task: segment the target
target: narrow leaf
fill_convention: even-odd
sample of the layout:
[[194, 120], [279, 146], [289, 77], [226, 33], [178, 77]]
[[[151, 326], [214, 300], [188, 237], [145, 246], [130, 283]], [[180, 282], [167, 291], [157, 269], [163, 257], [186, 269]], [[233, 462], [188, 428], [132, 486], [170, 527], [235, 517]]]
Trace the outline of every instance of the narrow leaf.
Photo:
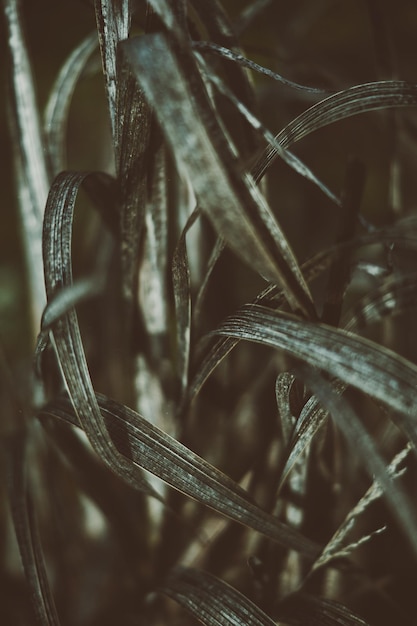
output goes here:
[[329, 412], [336, 423], [347, 439], [354, 453], [359, 455], [366, 466], [369, 474], [375, 477], [383, 489], [385, 498], [391, 507], [393, 513], [403, 528], [415, 553], [417, 554], [417, 516], [400, 485], [392, 480], [392, 474], [388, 471], [385, 463], [378, 452], [372, 439], [362, 424], [356, 412], [345, 398], [335, 393], [330, 383], [326, 381], [320, 373], [308, 367], [299, 366], [296, 374], [301, 376], [321, 403]]
[[45, 294], [42, 277], [42, 219], [48, 191], [49, 183], [43, 148], [43, 140], [30, 64], [21, 24], [21, 19], [18, 0], [2, 0], [6, 22], [10, 59], [9, 66], [11, 87], [9, 113], [12, 136], [18, 198], [27, 270], [29, 278], [31, 309], [34, 332], [37, 333], [42, 310], [45, 304]]
[[274, 626], [276, 623], [242, 594], [235, 589], [218, 578], [204, 571], [188, 568], [176, 568], [170, 575], [160, 591], [175, 600], [202, 623], [208, 626]]
[[[193, 57], [187, 58], [190, 63], [183, 65], [183, 56], [177, 57], [162, 34], [131, 40], [124, 45], [124, 49], [133, 69], [157, 115], [161, 126], [178, 162], [180, 170], [189, 172], [199, 203], [219, 232], [236, 253], [267, 279], [284, 285], [286, 295], [292, 305], [310, 315], [314, 315], [311, 299], [303, 277], [286, 240], [267, 206], [249, 176], [243, 176], [238, 172], [236, 160], [204, 94], [196, 98], [195, 87], [185, 72], [189, 70], [195, 73]], [[201, 107], [205, 113], [200, 115]]]
[[298, 320], [292, 315], [255, 305], [245, 307], [235, 316], [228, 319], [214, 333], [257, 342], [282, 349], [290, 355], [324, 371], [382, 402], [401, 415], [395, 418], [417, 450], [417, 428], [413, 416], [417, 410], [417, 396], [415, 386], [417, 366], [389, 350], [369, 340], [340, 329], [334, 329], [325, 325]]
[[[417, 105], [417, 84], [404, 81], [381, 81], [354, 86], [332, 95], [311, 107], [289, 123], [276, 137], [277, 142], [286, 149], [296, 142], [318, 129], [346, 118], [369, 111], [399, 107], [408, 107]], [[256, 182], [260, 180], [278, 155], [278, 151], [273, 147], [268, 147], [252, 169], [252, 174]]]
[[26, 481], [26, 442], [23, 433], [18, 432], [8, 437], [4, 437], [2, 443], [4, 457], [6, 461], [6, 467], [9, 496], [14, 527], [32, 604], [36, 621], [39, 626], [59, 626], [59, 621], [47, 576], [40, 539], [38, 535], [36, 518], [34, 513], [31, 499]]
[[50, 167], [54, 176], [67, 168], [65, 144], [68, 115], [72, 98], [78, 82], [84, 71], [88, 62], [96, 51], [98, 46], [97, 33], [94, 32], [83, 40], [71, 53], [61, 69], [51, 91], [45, 111], [44, 119], [45, 137]]
[[370, 626], [364, 620], [345, 606], [330, 600], [303, 593], [296, 593], [285, 599], [279, 606], [277, 611], [280, 619], [290, 626], [303, 626], [308, 624], [308, 626]]
[[172, 263], [172, 273], [176, 315], [177, 362], [177, 373], [180, 384], [181, 396], [183, 395], [188, 385], [188, 375], [190, 355], [191, 327], [191, 304], [190, 275], [186, 244], [186, 234], [199, 217], [200, 213], [197, 208], [190, 216], [182, 232], [174, 253]]
[[[109, 435], [96, 400], [85, 356], [76, 313], [73, 308], [53, 323], [51, 334], [59, 365], [77, 415], [93, 447], [104, 463], [123, 479], [147, 493], [154, 493], [140, 472], [117, 451]], [[78, 191], [88, 174], [79, 172], [69, 173], [64, 172], [56, 178], [51, 188], [45, 213], [43, 250], [44, 255], [45, 278], [48, 301], [54, 298], [60, 290], [73, 284], [72, 277], [71, 242], [73, 213]]]
[[[169, 485], [231, 519], [254, 529], [280, 544], [298, 551], [308, 558], [317, 557], [320, 550], [318, 546], [290, 527], [283, 524], [251, 502], [246, 493], [238, 484], [180, 443], [153, 425], [131, 409], [121, 404], [97, 394], [97, 401], [113, 443], [126, 458], [160, 478]], [[61, 399], [42, 409], [41, 414], [59, 417], [78, 426], [78, 421], [68, 400]]]

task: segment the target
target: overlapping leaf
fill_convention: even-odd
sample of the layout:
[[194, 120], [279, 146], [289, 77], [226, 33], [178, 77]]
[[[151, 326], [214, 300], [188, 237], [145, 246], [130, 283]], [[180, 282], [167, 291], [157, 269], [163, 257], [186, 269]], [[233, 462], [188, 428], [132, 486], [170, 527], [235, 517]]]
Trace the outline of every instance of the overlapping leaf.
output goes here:
[[283, 284], [286, 296], [293, 307], [300, 309], [309, 315], [314, 315], [310, 295], [301, 272], [283, 234], [262, 197], [249, 177], [240, 175], [235, 157], [210, 105], [190, 51], [182, 50], [181, 56], [175, 54], [164, 36], [159, 34], [130, 40], [123, 47], [135, 73], [155, 111], [163, 131], [178, 161], [179, 168], [188, 171], [201, 208], [205, 211], [217, 230], [238, 255], [242, 257], [263, 276], [272, 282]]
[[[114, 446], [129, 460], [157, 476], [169, 485], [220, 513], [263, 534], [286, 547], [290, 547], [309, 558], [317, 556], [320, 550], [318, 546], [290, 527], [283, 524], [251, 502], [246, 493], [232, 480], [177, 441], [163, 432], [129, 408], [98, 394], [95, 403], [99, 409]], [[44, 408], [41, 413], [62, 418], [77, 425], [78, 421], [70, 403], [65, 400], [57, 400], [48, 407]]]
[[78, 45], [71, 53], [61, 69], [50, 94], [44, 117], [45, 138], [51, 170], [54, 176], [66, 169], [66, 148], [65, 144], [68, 113], [73, 95], [78, 82], [89, 60], [97, 49], [97, 33], [93, 32]]
[[[404, 81], [381, 81], [355, 86], [332, 95], [313, 106], [293, 120], [275, 136], [277, 141], [283, 148], [288, 148], [294, 143], [313, 132], [323, 127], [341, 120], [364, 112], [397, 107], [408, 107], [417, 105], [417, 84]], [[279, 152], [273, 147], [268, 147], [253, 168], [253, 175], [256, 181], [260, 180], [277, 156]]]
[[2, 441], [3, 452], [6, 463], [9, 493], [13, 521], [21, 558], [30, 593], [32, 605], [36, 622], [39, 626], [59, 626], [59, 621], [53, 597], [49, 583], [37, 526], [36, 518], [27, 484], [26, 443], [25, 435], [21, 432], [17, 432]]
[[278, 609], [279, 617], [291, 626], [300, 626], [306, 624], [310, 626], [368, 626], [367, 622], [345, 606], [339, 603], [323, 598], [316, 597], [310, 594], [301, 593], [297, 593], [286, 599]]
[[[358, 238], [318, 253], [301, 267], [308, 283], [327, 270], [335, 259], [363, 246], [369, 245], [373, 243], [392, 244], [401, 247], [408, 247], [415, 248], [417, 241], [415, 234], [415, 224], [408, 222], [404, 226], [400, 224], [391, 231], [376, 231], [363, 237]], [[192, 379], [187, 396], [187, 402], [191, 401], [199, 392], [205, 382], [215, 369], [234, 348], [240, 340], [234, 337], [222, 337], [206, 348]], [[260, 304], [274, 309], [283, 307], [284, 301], [282, 290], [274, 286], [269, 286], [254, 299], [253, 304]]]
[[[75, 310], [71, 309], [54, 322], [51, 333], [58, 360], [65, 382], [78, 417], [89, 439], [100, 458], [124, 480], [148, 493], [154, 492], [137, 468], [123, 457], [114, 446], [101, 415], [95, 396], [86, 360]], [[48, 300], [52, 300], [60, 289], [72, 286], [71, 236], [74, 207], [79, 189], [88, 174], [75, 172], [59, 174], [51, 188], [45, 213], [43, 246], [46, 289]]]
[[396, 420], [417, 449], [417, 429], [412, 417], [417, 409], [417, 396], [415, 386], [417, 366], [389, 350], [373, 342], [340, 329], [334, 329], [323, 324], [300, 321], [291, 315], [256, 305], [244, 307], [237, 315], [227, 320], [213, 333], [258, 342], [282, 349], [290, 355], [326, 372], [357, 388], [385, 404], [401, 416]]
[[9, 111], [13, 145], [17, 187], [17, 196], [20, 210], [28, 276], [30, 285], [33, 326], [36, 332], [45, 302], [45, 294], [42, 277], [42, 218], [48, 191], [49, 183], [42, 142], [42, 134], [31, 68], [21, 23], [20, 9], [18, 0], [4, 0], [3, 4], [8, 36], [10, 60], [9, 66], [11, 89], [11, 99]]
[[189, 568], [178, 568], [171, 573], [161, 590], [162, 592], [176, 601], [206, 626], [274, 626], [275, 622], [242, 594], [229, 585], [209, 573]]

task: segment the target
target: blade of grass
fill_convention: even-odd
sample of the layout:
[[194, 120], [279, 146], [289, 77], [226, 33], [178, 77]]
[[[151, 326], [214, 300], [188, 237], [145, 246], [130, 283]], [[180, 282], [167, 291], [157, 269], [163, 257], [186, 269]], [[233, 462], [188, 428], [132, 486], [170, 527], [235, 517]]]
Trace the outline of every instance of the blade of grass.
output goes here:
[[119, 80], [117, 62], [117, 50], [119, 42], [128, 38], [131, 20], [131, 13], [130, 0], [122, 0], [119, 2], [112, 2], [112, 0], [94, 0], [98, 35], [101, 53], [103, 70], [105, 81], [109, 110], [112, 133], [117, 163], [119, 160], [119, 150], [120, 146], [119, 127], [119, 114], [117, 93]]
[[317, 371], [304, 365], [296, 367], [297, 375], [301, 377], [312, 391], [322, 405], [331, 414], [332, 418], [345, 436], [355, 454], [360, 456], [370, 475], [375, 477], [383, 489], [385, 497], [393, 512], [406, 535], [413, 550], [417, 553], [417, 516], [407, 496], [398, 481], [394, 481], [392, 475], [388, 470], [385, 462], [380, 455], [376, 448], [372, 438], [362, 424], [356, 412], [346, 398], [336, 393], [329, 382]]
[[177, 374], [180, 386], [180, 397], [182, 398], [188, 386], [191, 334], [191, 305], [190, 274], [186, 243], [186, 234], [200, 216], [200, 212], [197, 208], [191, 214], [184, 227], [177, 245], [175, 249], [172, 261], [172, 276], [175, 302], [176, 320], [177, 360]]
[[[315, 131], [328, 125], [349, 117], [365, 112], [391, 108], [417, 106], [417, 84], [405, 81], [380, 81], [372, 83], [357, 85], [336, 93], [314, 105], [298, 116], [276, 135], [275, 140], [285, 149]], [[272, 146], [266, 149], [253, 168], [252, 173], [255, 181], [259, 181], [278, 155], [276, 148]]]
[[382, 402], [394, 411], [393, 417], [417, 450], [417, 428], [412, 417], [417, 409], [417, 396], [415, 386], [417, 366], [389, 350], [371, 341], [341, 329], [334, 329], [323, 324], [300, 321], [292, 315], [279, 311], [274, 311], [258, 305], [250, 305], [245, 307], [236, 315], [225, 321], [212, 335], [224, 335], [256, 342], [278, 348], [312, 366], [320, 369]]
[[[135, 466], [124, 458], [115, 447], [109, 435], [96, 400], [87, 364], [75, 309], [71, 309], [53, 323], [51, 336], [62, 375], [79, 419], [93, 447], [103, 462], [124, 480], [146, 493], [158, 496]], [[78, 192], [88, 173], [72, 172], [63, 172], [53, 182], [49, 195], [45, 213], [43, 246], [46, 290], [49, 302], [60, 290], [73, 284], [72, 275], [71, 242], [73, 213]]]
[[312, 170], [295, 155], [288, 150], [284, 150], [274, 136], [248, 109], [239, 98], [236, 97], [219, 77], [209, 70], [206, 64], [204, 64], [204, 69], [209, 81], [213, 83], [217, 89], [229, 99], [235, 106], [252, 128], [260, 133], [268, 143], [276, 149], [279, 156], [296, 172], [314, 184], [333, 202], [337, 205], [340, 205], [340, 201], [331, 191], [312, 171]]
[[[415, 224], [408, 223], [404, 227], [400, 224], [391, 231], [387, 230], [375, 231], [367, 235], [320, 252], [305, 263], [302, 267], [303, 272], [308, 283], [328, 269], [335, 259], [363, 246], [369, 245], [373, 243], [386, 243], [398, 246], [411, 247], [416, 247]], [[203, 348], [199, 351], [202, 355], [191, 380], [187, 396], [185, 400], [184, 407], [188, 406], [199, 392], [205, 382], [215, 369], [234, 348], [239, 343], [240, 339], [233, 337], [222, 337]], [[261, 304], [273, 309], [284, 307], [285, 303], [281, 288], [271, 285], [264, 290], [254, 299], [253, 304]]]
[[272, 626], [276, 623], [262, 611], [256, 605], [235, 589], [218, 578], [204, 571], [188, 568], [176, 568], [170, 575], [162, 587], [160, 591], [176, 601], [201, 622], [207, 626]]
[[291, 626], [300, 626], [300, 624], [307, 624], [310, 626], [369, 626], [368, 623], [344, 605], [327, 599], [304, 593], [296, 593], [285, 599], [279, 606], [277, 610], [279, 618], [287, 624]]
[[238, 53], [235, 52], [225, 47], [209, 41], [193, 41], [192, 44], [193, 49], [198, 51], [215, 54], [240, 65], [240, 66], [257, 72], [267, 76], [272, 79], [290, 88], [318, 95], [329, 94], [329, 91], [322, 89], [299, 84], [292, 81], [276, 73], [269, 69], [262, 66]]
[[3, 0], [3, 7], [6, 23], [9, 48], [10, 98], [9, 113], [16, 173], [17, 195], [19, 204], [24, 250], [29, 281], [32, 321], [35, 337], [38, 330], [42, 310], [45, 304], [45, 294], [42, 276], [42, 219], [49, 186], [48, 174], [44, 156], [42, 133], [30, 63], [21, 23], [20, 4], [18, 0]]
[[56, 79], [50, 94], [45, 111], [44, 124], [46, 147], [48, 154], [49, 165], [53, 176], [66, 169], [66, 133], [69, 109], [74, 92], [88, 62], [96, 51], [98, 46], [97, 33], [93, 32], [80, 43], [71, 53], [63, 65]]
[[[317, 569], [327, 564], [332, 560], [349, 556], [357, 547], [359, 542], [352, 544], [347, 544], [347, 538], [360, 517], [367, 510], [371, 503], [383, 495], [383, 491], [379, 482], [375, 479], [371, 486], [357, 504], [353, 507], [335, 533], [314, 565], [313, 570]], [[394, 480], [402, 476], [405, 470], [400, 470], [399, 466], [410, 452], [410, 447], [408, 446], [397, 454], [386, 468], [388, 473]], [[362, 539], [369, 540], [374, 534], [382, 531], [384, 529], [381, 529]]]
[[[301, 272], [284, 236], [266, 204], [249, 177], [244, 177], [237, 171], [235, 159], [205, 95], [204, 86], [199, 86], [202, 91], [196, 99], [194, 83], [185, 72], [189, 70], [193, 76], [197, 71], [191, 53], [186, 57], [187, 63], [171, 49], [164, 36], [160, 34], [131, 40], [124, 45], [124, 49], [133, 69], [155, 111], [164, 132], [179, 163], [179, 168], [188, 170], [200, 204], [219, 232], [235, 252], [267, 279], [284, 284], [286, 296], [294, 308], [301, 309], [306, 315], [315, 316], [310, 295]], [[201, 107], [205, 112], [200, 114]]]
[[36, 623], [40, 626], [59, 626], [59, 621], [46, 572], [42, 549], [37, 529], [37, 524], [28, 490], [26, 478], [26, 439], [23, 433], [16, 433], [11, 436], [3, 438], [2, 444], [7, 473], [9, 497], [15, 531], [26, 579], [28, 585]]
[[[315, 558], [321, 550], [318, 546], [290, 527], [283, 524], [251, 502], [246, 493], [234, 481], [177, 441], [153, 425], [131, 409], [97, 393], [97, 401], [113, 443], [125, 457], [152, 473], [177, 490], [233, 520], [254, 529], [280, 544], [292, 548], [308, 558]], [[61, 418], [75, 425], [79, 424], [69, 400], [59, 399], [40, 411], [40, 415], [48, 415]]]

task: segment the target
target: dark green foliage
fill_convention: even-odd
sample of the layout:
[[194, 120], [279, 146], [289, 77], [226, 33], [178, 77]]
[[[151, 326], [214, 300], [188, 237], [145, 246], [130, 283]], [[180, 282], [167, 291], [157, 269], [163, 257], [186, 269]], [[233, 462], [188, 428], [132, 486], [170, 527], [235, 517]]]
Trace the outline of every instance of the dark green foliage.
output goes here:
[[[25, 274], [25, 310], [12, 322], [10, 276], [3, 291], [7, 309], [1, 318], [0, 397], [2, 506], [0, 510], [1, 623], [76, 626], [195, 624], [210, 626], [415, 624], [414, 581], [417, 574], [417, 515], [415, 497], [417, 433], [416, 232], [414, 170], [417, 85], [410, 57], [417, 27], [417, 10], [410, 1], [397, 6], [369, 0], [355, 3], [192, 0], [103, 0], [68, 2], [2, 0], [4, 34], [7, 41], [8, 121], [15, 174], [15, 202]], [[2, 275], [12, 271], [6, 259]]]

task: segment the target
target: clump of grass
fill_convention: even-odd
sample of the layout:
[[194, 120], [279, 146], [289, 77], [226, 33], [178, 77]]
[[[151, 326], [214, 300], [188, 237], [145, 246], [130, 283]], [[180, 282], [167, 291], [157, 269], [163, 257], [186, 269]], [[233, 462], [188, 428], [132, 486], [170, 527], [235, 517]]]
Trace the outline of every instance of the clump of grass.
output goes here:
[[[367, 23], [377, 63], [365, 80], [352, 80], [349, 63], [344, 74], [318, 55], [297, 62], [290, 31], [312, 37], [332, 33], [332, 20], [344, 18], [326, 3], [282, 10], [281, 41], [271, 38], [272, 1], [259, 0], [245, 4], [207, 0], [96, 1], [82, 8], [95, 32], [76, 45], [58, 73], [43, 114], [39, 109], [18, 0], [2, 0], [9, 41], [9, 112], [28, 297], [27, 324], [33, 334], [24, 368], [4, 338], [1, 359], [3, 479], [10, 506], [1, 510], [3, 606], [4, 623], [85, 626], [113, 624], [299, 625], [414, 624], [412, 580], [416, 572], [417, 522], [413, 488], [417, 442], [416, 354], [413, 345], [417, 276], [414, 269], [417, 234], [409, 175], [417, 84], [403, 79], [383, 7], [369, 0], [361, 17]], [[76, 97], [99, 74], [103, 78], [110, 132], [97, 121], [98, 150], [71, 144], [68, 128]], [[99, 151], [103, 170], [73, 168], [67, 153], [77, 150], [94, 164]], [[272, 64], [285, 57], [289, 60], [281, 75]], [[355, 132], [363, 132], [363, 142], [348, 143]], [[389, 181], [381, 193], [384, 171]]]

